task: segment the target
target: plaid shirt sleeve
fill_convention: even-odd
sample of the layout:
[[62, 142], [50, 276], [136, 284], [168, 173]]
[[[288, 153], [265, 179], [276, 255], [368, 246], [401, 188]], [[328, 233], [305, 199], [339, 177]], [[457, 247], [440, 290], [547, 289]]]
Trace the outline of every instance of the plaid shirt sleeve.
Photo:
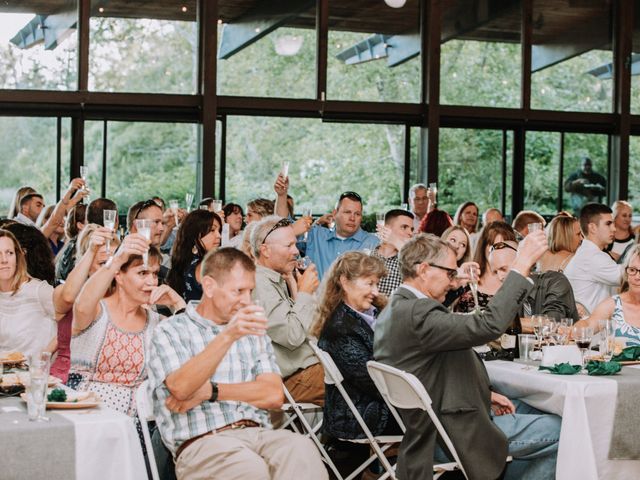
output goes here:
[[260, 337], [252, 337], [257, 339], [257, 354], [255, 363], [253, 369], [253, 373], [255, 377], [262, 374], [269, 373], [274, 373], [278, 375], [282, 375], [276, 361], [275, 354], [271, 340], [267, 335]]
[[147, 367], [147, 371], [151, 390], [164, 386], [164, 382], [168, 375], [180, 368], [181, 364], [179, 353], [175, 347], [179, 343], [173, 334], [174, 332], [168, 320], [158, 326], [154, 331], [150, 345], [149, 356]]

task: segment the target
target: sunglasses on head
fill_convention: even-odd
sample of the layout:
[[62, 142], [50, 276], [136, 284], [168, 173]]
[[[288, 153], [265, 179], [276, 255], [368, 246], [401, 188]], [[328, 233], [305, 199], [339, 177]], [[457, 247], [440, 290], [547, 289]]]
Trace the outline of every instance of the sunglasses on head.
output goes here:
[[340, 201], [346, 198], [357, 201], [363, 204], [361, 196], [357, 193], [352, 191], [347, 191], [345, 192], [344, 192], [340, 195], [339, 200]]
[[490, 247], [490, 252], [507, 248], [517, 252], [517, 250], [518, 249], [506, 242], [497, 242]]
[[276, 230], [280, 228], [286, 227], [291, 225], [292, 222], [288, 219], [287, 218], [283, 218], [280, 220], [272, 226], [263, 239], [262, 244], [264, 244], [269, 235]]
[[158, 204], [155, 200], [149, 199], [142, 203], [135, 215], [133, 220], [137, 219], [141, 212], [153, 206], [160, 208]]

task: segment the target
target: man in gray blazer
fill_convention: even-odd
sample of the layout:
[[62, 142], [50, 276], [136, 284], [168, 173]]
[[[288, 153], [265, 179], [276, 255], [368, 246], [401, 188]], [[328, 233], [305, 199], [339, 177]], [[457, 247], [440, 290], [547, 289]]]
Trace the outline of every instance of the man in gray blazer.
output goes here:
[[[505, 478], [554, 479], [560, 418], [552, 415], [530, 414], [515, 414], [516, 408], [508, 398], [491, 391], [488, 376], [483, 364], [471, 348], [499, 337], [513, 320], [533, 285], [528, 276], [531, 268], [547, 249], [547, 242], [543, 232], [534, 232], [521, 243], [517, 257], [507, 278], [484, 312], [471, 314], [452, 314], [441, 304], [456, 277], [456, 256], [448, 244], [435, 236], [422, 234], [409, 241], [400, 252], [400, 267], [404, 282], [393, 294], [387, 307], [380, 315], [375, 329], [374, 355], [377, 360], [417, 375], [431, 396], [434, 409], [448, 433], [471, 480], [494, 480], [502, 475], [508, 454], [515, 458], [507, 467]], [[437, 432], [425, 411], [404, 409], [401, 413], [407, 429], [398, 456], [398, 477], [402, 480], [420, 480], [431, 477]], [[519, 403], [523, 412], [532, 408]]]

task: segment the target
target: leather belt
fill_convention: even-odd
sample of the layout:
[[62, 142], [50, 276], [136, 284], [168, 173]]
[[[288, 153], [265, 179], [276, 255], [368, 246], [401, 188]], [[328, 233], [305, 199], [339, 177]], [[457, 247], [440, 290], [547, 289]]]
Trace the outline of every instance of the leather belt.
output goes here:
[[249, 420], [239, 420], [239, 421], [232, 423], [212, 431], [207, 432], [196, 436], [187, 440], [181, 444], [178, 448], [176, 452], [175, 459], [177, 460], [181, 453], [190, 445], [196, 441], [206, 436], [213, 435], [227, 430], [238, 429], [243, 429], [249, 427], [260, 427], [261, 425], [255, 421]]

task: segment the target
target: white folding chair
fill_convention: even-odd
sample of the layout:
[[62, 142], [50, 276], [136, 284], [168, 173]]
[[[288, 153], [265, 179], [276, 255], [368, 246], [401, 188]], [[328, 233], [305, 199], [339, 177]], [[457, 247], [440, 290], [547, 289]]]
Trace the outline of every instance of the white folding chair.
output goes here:
[[364, 421], [342, 384], [344, 379], [340, 371], [331, 357], [328, 353], [319, 348], [315, 341], [309, 341], [309, 344], [320, 361], [324, 369], [325, 377], [325, 384], [334, 385], [340, 393], [351, 411], [366, 437], [362, 439], [337, 439], [346, 442], [364, 444], [368, 444], [375, 453], [371, 456], [348, 476], [344, 478], [338, 473], [333, 462], [330, 463], [334, 472], [339, 480], [351, 480], [357, 476], [373, 462], [377, 457], [385, 470], [385, 474], [378, 478], [381, 480], [388, 478], [396, 479], [394, 466], [391, 465], [383, 452], [394, 444], [400, 443], [402, 439], [402, 435], [386, 436], [374, 436]]
[[[293, 397], [283, 383], [283, 390], [287, 401], [282, 405], [280, 409], [284, 415], [285, 419], [282, 424], [278, 425], [277, 428], [282, 429], [290, 427], [295, 432], [308, 436], [312, 434], [314, 435], [318, 433], [322, 426], [322, 406], [312, 403], [302, 402], [296, 402]], [[307, 419], [306, 423], [312, 427], [309, 431], [301, 420], [301, 414], [306, 420], [308, 415], [319, 415], [319, 420], [313, 422], [313, 426]], [[298, 425], [296, 425], [296, 419], [303, 423], [304, 432], [300, 432]]]
[[426, 411], [455, 461], [450, 463], [434, 465], [434, 479], [439, 478], [444, 472], [459, 469], [467, 479], [468, 477], [451, 440], [432, 408], [432, 401], [423, 384], [412, 374], [375, 361], [368, 361], [367, 366], [370, 375], [388, 406], [404, 432], [406, 428], [402, 422], [396, 408], [407, 409], [419, 409]]
[[145, 380], [139, 387], [135, 395], [135, 399], [137, 412], [141, 426], [148, 459], [153, 480], [158, 480], [160, 479], [156, 462], [150, 433], [147, 422], [154, 420], [153, 411], [153, 405], [148, 391], [149, 387], [148, 380]]

